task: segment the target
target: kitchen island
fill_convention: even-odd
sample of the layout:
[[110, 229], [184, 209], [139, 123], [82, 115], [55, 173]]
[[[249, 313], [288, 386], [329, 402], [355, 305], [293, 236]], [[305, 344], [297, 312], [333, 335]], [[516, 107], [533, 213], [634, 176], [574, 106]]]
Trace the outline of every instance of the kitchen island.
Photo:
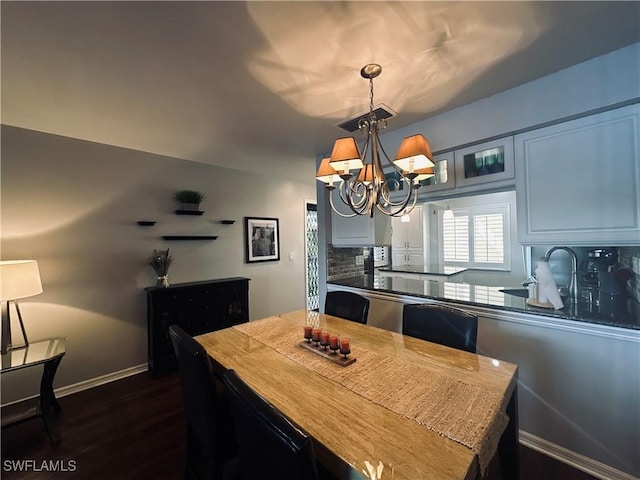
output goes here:
[[441, 281], [427, 281], [375, 275], [363, 275], [327, 282], [328, 290], [344, 290], [356, 292], [370, 299], [368, 324], [398, 332], [402, 332], [402, 310], [405, 303], [442, 303], [478, 315], [477, 354], [519, 365], [519, 415], [520, 443], [558, 459], [599, 478], [624, 479], [640, 477], [640, 458], [637, 454], [637, 446], [640, 442], [640, 325], [638, 302], [630, 296], [618, 294], [611, 304], [601, 301], [599, 306], [580, 303], [557, 310], [528, 306], [525, 298], [502, 292], [503, 287]]

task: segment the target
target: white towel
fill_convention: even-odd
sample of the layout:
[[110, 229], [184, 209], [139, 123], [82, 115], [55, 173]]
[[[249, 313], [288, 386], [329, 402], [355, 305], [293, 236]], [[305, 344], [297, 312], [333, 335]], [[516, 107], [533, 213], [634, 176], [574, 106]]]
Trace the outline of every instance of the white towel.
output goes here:
[[554, 280], [547, 261], [542, 260], [538, 261], [538, 266], [535, 271], [538, 282], [538, 301], [542, 303], [550, 302], [554, 307], [556, 309], [560, 309], [564, 307], [563, 302], [558, 292], [556, 284]]

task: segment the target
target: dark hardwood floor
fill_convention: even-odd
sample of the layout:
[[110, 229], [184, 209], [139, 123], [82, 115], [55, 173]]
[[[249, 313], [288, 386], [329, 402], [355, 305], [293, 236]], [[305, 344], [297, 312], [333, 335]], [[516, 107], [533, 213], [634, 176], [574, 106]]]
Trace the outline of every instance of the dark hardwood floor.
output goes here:
[[[55, 421], [62, 441], [56, 446], [51, 446], [40, 418], [4, 429], [2, 433], [2, 478], [6, 480], [21, 479], [35, 480], [50, 479], [124, 480], [129, 479], [177, 480], [183, 477], [185, 431], [182, 407], [181, 388], [177, 374], [155, 379], [147, 372], [58, 399], [62, 409]], [[595, 480], [592, 476], [576, 470], [521, 445], [521, 480]], [[27, 472], [13, 471], [16, 460], [32, 460], [39, 472], [31, 466]], [[498, 478], [491, 467], [488, 479]], [[47, 472], [46, 467], [67, 471]]]

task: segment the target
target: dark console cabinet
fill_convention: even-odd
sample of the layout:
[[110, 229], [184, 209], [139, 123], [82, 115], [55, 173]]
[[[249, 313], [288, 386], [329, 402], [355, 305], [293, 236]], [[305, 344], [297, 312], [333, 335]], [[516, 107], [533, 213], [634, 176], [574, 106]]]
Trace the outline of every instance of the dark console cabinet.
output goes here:
[[167, 287], [151, 287], [146, 289], [147, 297], [148, 327], [148, 361], [151, 372], [157, 377], [177, 370], [177, 365], [168, 333], [169, 325], [176, 324], [193, 336], [225, 328], [249, 321], [248, 302], [248, 278], [236, 277], [171, 285]]

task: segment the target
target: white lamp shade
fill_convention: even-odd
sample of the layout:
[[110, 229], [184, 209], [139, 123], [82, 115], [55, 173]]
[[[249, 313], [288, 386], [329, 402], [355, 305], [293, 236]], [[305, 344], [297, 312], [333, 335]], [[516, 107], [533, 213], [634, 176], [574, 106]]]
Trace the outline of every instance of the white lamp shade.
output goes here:
[[339, 172], [347, 172], [350, 170], [356, 170], [364, 167], [359, 149], [354, 137], [343, 137], [345, 138], [340, 138], [335, 141], [330, 160], [330, 166]]
[[443, 213], [443, 220], [450, 220], [454, 218], [454, 215], [452, 210], [451, 210], [448, 205], [446, 209]]
[[416, 170], [434, 166], [432, 160], [433, 156], [427, 139], [421, 133], [405, 138], [402, 142], [394, 161], [397, 166], [406, 172], [413, 172]]
[[13, 261], [0, 261], [0, 301], [15, 300], [32, 296], [42, 293], [43, 291], [37, 262], [34, 260], [17, 260]]

